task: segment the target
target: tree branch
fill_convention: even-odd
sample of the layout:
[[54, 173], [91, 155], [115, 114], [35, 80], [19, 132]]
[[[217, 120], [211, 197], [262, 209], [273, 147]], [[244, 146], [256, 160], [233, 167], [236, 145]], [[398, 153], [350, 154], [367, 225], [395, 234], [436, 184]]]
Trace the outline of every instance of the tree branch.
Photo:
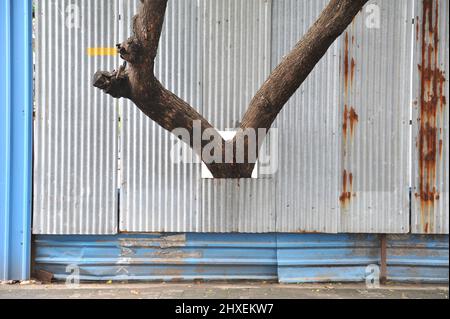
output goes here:
[[[242, 164], [236, 163], [237, 141], [244, 141], [246, 155], [250, 146], [250, 140], [244, 136], [247, 129], [270, 129], [277, 116], [287, 102], [305, 80], [333, 43], [345, 30], [368, 0], [331, 0], [318, 19], [301, 40], [272, 73], [254, 97], [242, 121], [238, 132], [233, 140], [226, 142], [207, 120], [202, 117], [194, 108], [171, 92], [164, 88], [154, 75], [154, 62], [156, 57], [168, 0], [141, 0], [142, 5], [139, 12], [133, 19], [133, 36], [117, 47], [122, 59], [128, 62], [126, 69], [112, 72], [97, 72], [94, 77], [94, 85], [116, 98], [123, 97], [132, 100], [141, 111], [165, 129], [171, 131], [178, 128], [185, 128], [193, 136], [194, 121], [199, 121], [202, 135], [208, 128], [214, 135], [215, 149], [219, 151], [222, 159], [222, 163], [206, 163], [215, 178], [247, 178], [251, 176], [255, 163], [246, 162]], [[203, 150], [211, 141], [202, 141], [200, 147], [196, 149], [192, 137], [190, 145], [203, 160]], [[234, 150], [232, 162], [225, 163], [225, 150], [230, 147]], [[256, 141], [258, 152], [264, 137], [259, 137]]]
[[[145, 114], [165, 129], [171, 132], [176, 129], [183, 128], [189, 132], [190, 136], [194, 137], [194, 122], [200, 123], [200, 136], [208, 129], [215, 143], [215, 150], [222, 155], [225, 148], [225, 142], [217, 130], [190, 105], [168, 90], [157, 80], [154, 74], [154, 63], [157, 53], [167, 5], [167, 0], [141, 0], [142, 4], [138, 14], [133, 19], [133, 36], [118, 46], [119, 53], [124, 60], [128, 62], [127, 75], [129, 80], [131, 94], [127, 97]], [[217, 163], [206, 163], [211, 172], [216, 176], [224, 177], [230, 174], [230, 167]], [[203, 149], [212, 141], [201, 141], [197, 148], [192, 137], [189, 144], [199, 156], [203, 159]], [[233, 175], [238, 176], [238, 172], [234, 169]], [[102, 72], [102, 83], [104, 76]]]
[[[271, 74], [253, 98], [241, 122], [240, 129], [236, 135], [235, 139], [241, 138], [242, 132], [249, 128], [257, 128], [269, 130], [273, 123], [284, 106], [301, 85], [305, 81], [316, 65], [323, 57], [329, 48], [334, 42], [346, 29], [368, 0], [331, 0], [327, 7], [323, 10], [318, 19], [294, 48], [283, 60]], [[262, 140], [257, 141], [258, 149], [262, 144]], [[249, 166], [248, 170], [253, 170], [253, 167]]]

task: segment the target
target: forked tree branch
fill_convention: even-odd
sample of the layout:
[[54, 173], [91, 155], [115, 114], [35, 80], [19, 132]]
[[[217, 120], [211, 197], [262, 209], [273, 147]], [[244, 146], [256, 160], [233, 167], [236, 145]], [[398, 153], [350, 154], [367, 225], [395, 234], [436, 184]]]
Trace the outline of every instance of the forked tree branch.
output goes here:
[[[203, 160], [202, 152], [207, 145], [215, 144], [215, 150], [221, 153], [222, 163], [205, 163], [215, 178], [249, 178], [255, 166], [254, 162], [237, 163], [235, 153], [232, 160], [225, 164], [225, 150], [230, 147], [235, 150], [238, 141], [244, 141], [246, 154], [251, 145], [245, 134], [246, 129], [262, 129], [268, 131], [283, 107], [305, 80], [333, 43], [345, 30], [368, 0], [331, 0], [314, 24], [304, 36], [271, 74], [252, 100], [233, 141], [225, 141], [216, 129], [191, 106], [171, 92], [164, 88], [154, 75], [154, 67], [168, 0], [141, 0], [142, 4], [139, 13], [133, 18], [133, 35], [118, 47], [120, 55], [128, 64], [117, 71], [109, 72], [100, 71], [95, 74], [94, 85], [116, 98], [127, 98], [134, 102], [142, 112], [168, 131], [184, 128], [194, 137], [194, 121], [201, 123], [201, 133], [208, 129], [212, 134], [212, 141], [202, 141], [198, 148], [190, 138], [190, 145]], [[257, 142], [257, 151], [262, 143], [261, 136]]]

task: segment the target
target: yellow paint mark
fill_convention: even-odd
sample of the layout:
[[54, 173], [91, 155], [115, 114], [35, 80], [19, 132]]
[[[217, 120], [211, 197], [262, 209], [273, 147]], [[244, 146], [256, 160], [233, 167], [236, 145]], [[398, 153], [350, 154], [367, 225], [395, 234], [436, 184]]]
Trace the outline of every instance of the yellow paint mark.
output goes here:
[[90, 57], [97, 56], [114, 56], [118, 54], [117, 49], [118, 48], [88, 48], [87, 51], [88, 56], [92, 56]]

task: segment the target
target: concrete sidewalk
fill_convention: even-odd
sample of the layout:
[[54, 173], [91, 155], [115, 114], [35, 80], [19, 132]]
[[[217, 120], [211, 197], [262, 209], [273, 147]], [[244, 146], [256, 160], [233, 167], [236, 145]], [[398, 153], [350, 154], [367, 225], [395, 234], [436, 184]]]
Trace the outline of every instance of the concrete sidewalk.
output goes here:
[[70, 288], [63, 284], [42, 285], [38, 284], [0, 284], [0, 299], [63, 299], [67, 298], [76, 299], [382, 299], [386, 298], [393, 299], [448, 299], [448, 286], [424, 285], [388, 285], [378, 289], [367, 289], [365, 285], [357, 284], [316, 284], [284, 285], [273, 283], [183, 283], [159, 283], [155, 284], [148, 283], [144, 284], [83, 284], [76, 288]]

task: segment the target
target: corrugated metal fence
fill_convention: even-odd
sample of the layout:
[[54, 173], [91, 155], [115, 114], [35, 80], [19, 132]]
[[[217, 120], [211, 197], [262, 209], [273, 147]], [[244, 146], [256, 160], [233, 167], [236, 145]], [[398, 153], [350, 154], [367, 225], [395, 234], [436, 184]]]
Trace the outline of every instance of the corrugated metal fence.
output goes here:
[[117, 56], [90, 56], [87, 49], [113, 46], [117, 38], [118, 18], [117, 4], [113, 1], [92, 1], [46, 0], [35, 2], [36, 8], [36, 79], [34, 159], [34, 208], [33, 231], [37, 233], [68, 234], [111, 234], [117, 232], [117, 172], [118, 102], [95, 89], [91, 84], [93, 73], [99, 69], [112, 69], [120, 62]]
[[[200, 234], [195, 233], [177, 234], [121, 234], [114, 236], [36, 236], [34, 243], [34, 270], [44, 270], [52, 273], [57, 280], [66, 280], [77, 266], [81, 280], [115, 280], [119, 281], [150, 280], [178, 281], [183, 280], [276, 280], [285, 283], [326, 282], [365, 282], [380, 263], [380, 241], [377, 235], [357, 234]], [[448, 283], [448, 236], [436, 235], [389, 235], [386, 240], [387, 244], [387, 263], [386, 276], [389, 281], [398, 282], [423, 282]]]
[[[122, 167], [120, 214], [120, 229], [124, 231], [180, 231], [184, 229], [195, 232], [201, 230], [200, 168], [199, 164], [172, 164], [170, 151], [173, 144], [171, 135], [145, 116], [129, 102], [121, 100], [121, 111], [122, 127], [120, 140]], [[195, 1], [170, 1], [158, 55], [156, 71], [163, 83], [181, 97], [196, 107], [201, 107], [201, 89], [200, 28], [200, 12]], [[119, 1], [123, 19], [120, 39], [127, 39], [131, 33], [131, 18], [137, 13], [138, 1]]]
[[[114, 69], [120, 62], [108, 49], [128, 37], [130, 22], [138, 1], [75, 0], [69, 1], [37, 0], [37, 28], [36, 57], [37, 75], [34, 219], [34, 234], [113, 234], [117, 232], [320, 232], [335, 233], [448, 233], [448, 113], [445, 97], [448, 87], [448, 0], [431, 0], [371, 1], [331, 49], [285, 108], [277, 121], [279, 153], [277, 173], [256, 179], [235, 181], [201, 179], [201, 164], [173, 164], [170, 155], [174, 142], [170, 135], [144, 116], [130, 103], [111, 99], [93, 88], [90, 79], [96, 69]], [[222, 130], [236, 126], [251, 98], [270, 72], [313, 22], [326, 4], [327, 0], [220, 0], [171, 0], [169, 6], [158, 58], [157, 73], [165, 85], [190, 103]], [[434, 57], [428, 62], [424, 49], [435, 44]], [[410, 219], [410, 186], [412, 186], [412, 214]], [[414, 125], [414, 136], [410, 131], [410, 119]], [[431, 24], [435, 36], [429, 36]], [[96, 57], [87, 53], [100, 52]]]
[[413, 158], [412, 230], [416, 233], [449, 233], [449, 225], [449, 115], [447, 103], [449, 88], [449, 82], [447, 78], [449, 74], [449, 1], [428, 1], [416, 1], [416, 26], [414, 34], [415, 52], [413, 65], [414, 85], [413, 95], [414, 99], [413, 134], [415, 144]]
[[339, 231], [369, 233], [379, 232], [392, 233], [404, 233], [409, 231], [409, 155], [410, 142], [409, 127], [411, 83], [411, 62], [412, 48], [411, 37], [412, 31], [413, 1], [409, 0], [370, 2], [345, 33], [341, 39], [341, 65], [340, 116], [341, 120], [340, 141], [340, 207], [341, 227]]
[[[339, 130], [340, 126], [339, 113], [339, 50], [340, 44], [338, 40], [330, 49], [307, 80], [284, 108], [276, 122], [276, 126], [279, 130], [279, 173], [274, 177], [277, 181], [277, 232], [299, 232], [308, 231], [336, 233], [340, 230], [339, 186]], [[297, 1], [274, 1], [273, 6], [273, 23], [271, 68], [275, 67], [297, 42], [312, 24], [328, 2], [324, 0], [318, 1]]]

